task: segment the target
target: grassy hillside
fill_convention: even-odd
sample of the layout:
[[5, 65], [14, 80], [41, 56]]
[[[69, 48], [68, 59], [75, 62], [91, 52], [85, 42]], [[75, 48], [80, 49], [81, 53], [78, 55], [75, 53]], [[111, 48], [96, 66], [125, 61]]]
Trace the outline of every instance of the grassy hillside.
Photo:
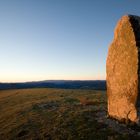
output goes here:
[[[57, 140], [98, 140], [111, 139], [109, 140], [116, 139], [127, 139], [131, 137], [128, 131], [122, 134], [118, 131], [109, 126], [110, 123], [106, 117], [106, 91], [84, 90], [57, 89], [49, 89], [45, 88], [43, 89], [30, 89], [8, 90], [1, 90], [0, 93], [0, 140], [7, 140], [5, 139], [11, 140], [20, 139], [22, 140], [27, 139], [31, 139], [38, 140], [36, 139]], [[115, 121], [115, 125], [110, 124], [113, 126], [118, 125]], [[139, 138], [136, 135], [135, 138]]]

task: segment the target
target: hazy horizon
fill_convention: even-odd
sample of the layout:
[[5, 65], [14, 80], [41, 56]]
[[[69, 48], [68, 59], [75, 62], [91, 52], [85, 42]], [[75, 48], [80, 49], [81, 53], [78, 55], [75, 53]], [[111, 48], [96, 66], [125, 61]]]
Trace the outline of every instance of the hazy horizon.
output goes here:
[[15, 0], [5, 0], [0, 2], [0, 65], [1, 63], [0, 72], [0, 82], [15, 82], [38, 81], [50, 79], [55, 80], [63, 79], [64, 80], [106, 80], [106, 59], [109, 46], [113, 38], [113, 33], [117, 22], [121, 16], [128, 14], [136, 15], [140, 16], [140, 1], [136, 0], [132, 1], [128, 0], [121, 1], [121, 0], [116, 1], [108, 0], [103, 1], [101, 0], [94, 1], [94, 0], [33, 0], [21, 0], [23, 1]]
[[6, 81], [0, 82], [1, 84], [4, 83], [4, 84], [7, 83], [27, 83], [25, 82], [29, 83], [27, 82], [31, 83], [29, 82], [35, 82], [48, 81], [106, 81], [106, 79], [97, 79], [91, 80], [93, 79], [90, 80], [86, 79], [88, 80], [76, 79], [72, 80], [74, 79], [65, 79], [67, 80], [63, 79], [50, 79], [44, 80], [46, 79], [42, 80], [37, 80], [31, 81], [33, 80], [25, 81], [8, 81], [10, 82]]

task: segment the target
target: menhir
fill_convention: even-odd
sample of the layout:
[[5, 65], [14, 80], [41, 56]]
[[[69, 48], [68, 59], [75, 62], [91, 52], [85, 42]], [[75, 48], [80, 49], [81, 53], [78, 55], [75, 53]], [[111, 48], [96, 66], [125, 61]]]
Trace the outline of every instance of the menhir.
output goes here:
[[140, 91], [140, 17], [131, 15], [126, 15], [121, 18], [117, 25], [115, 29], [114, 38], [109, 48], [106, 66], [107, 78], [107, 85], [108, 107], [108, 115], [120, 121], [124, 120], [127, 121], [138, 122], [138, 110], [140, 98], [139, 99]]

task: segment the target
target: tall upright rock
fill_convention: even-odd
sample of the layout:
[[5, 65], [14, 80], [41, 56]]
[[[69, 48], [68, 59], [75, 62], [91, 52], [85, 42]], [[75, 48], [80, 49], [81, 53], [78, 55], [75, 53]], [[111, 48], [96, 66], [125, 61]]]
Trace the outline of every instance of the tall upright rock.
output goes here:
[[138, 122], [137, 107], [139, 99], [138, 96], [140, 93], [140, 17], [132, 15], [126, 15], [121, 18], [117, 25], [115, 29], [114, 38], [109, 48], [106, 66], [107, 78], [107, 85], [108, 107], [108, 115], [119, 120], [124, 120], [128, 121], [129, 120], [133, 122]]

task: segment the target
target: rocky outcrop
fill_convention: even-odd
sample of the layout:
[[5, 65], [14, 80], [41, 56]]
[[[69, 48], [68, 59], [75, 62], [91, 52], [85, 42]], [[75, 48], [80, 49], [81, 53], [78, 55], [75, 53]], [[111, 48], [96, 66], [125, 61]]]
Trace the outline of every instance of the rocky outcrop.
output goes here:
[[108, 107], [108, 115], [119, 120], [124, 120], [128, 121], [129, 120], [133, 122], [137, 122], [138, 120], [137, 109], [136, 104], [138, 104], [138, 100], [139, 100], [138, 96], [140, 91], [140, 60], [140, 17], [131, 15], [126, 15], [121, 18], [116, 27], [113, 41], [109, 48], [106, 66], [107, 76], [107, 85]]

